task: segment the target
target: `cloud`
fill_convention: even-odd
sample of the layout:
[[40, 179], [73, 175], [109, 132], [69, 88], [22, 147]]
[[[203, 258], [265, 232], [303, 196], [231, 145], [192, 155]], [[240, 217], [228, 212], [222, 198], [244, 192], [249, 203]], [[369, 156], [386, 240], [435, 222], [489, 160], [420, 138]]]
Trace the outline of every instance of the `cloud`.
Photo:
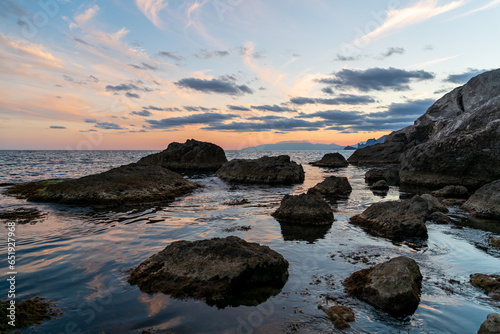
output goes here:
[[148, 64], [144, 62], [143, 62], [139, 65], [133, 64], [129, 64], [129, 66], [130, 66], [137, 69], [144, 70], [148, 70], [155, 71], [159, 68], [153, 65]]
[[147, 117], [152, 116], [152, 113], [150, 111], [146, 110], [141, 110], [143, 111], [134, 111], [129, 114], [134, 115], [135, 115]]
[[208, 112], [209, 113], [195, 114], [187, 116], [166, 118], [161, 120], [146, 120], [146, 122], [150, 124], [150, 129], [166, 129], [188, 125], [203, 124], [217, 124], [223, 121], [233, 119], [240, 116], [233, 114], [222, 114], [218, 113]]
[[17, 18], [22, 17], [26, 17], [30, 16], [30, 14], [27, 8], [22, 4], [18, 1], [8, 0], [2, 0], [4, 1], [0, 1], [0, 17], [2, 17], [6, 18], [10, 15]]
[[472, 78], [488, 70], [484, 69], [481, 70], [469, 68], [466, 72], [459, 74], [452, 74], [447, 77], [444, 81], [456, 84], [463, 84], [470, 80]]
[[355, 61], [359, 60], [365, 56], [361, 55], [347, 56], [341, 54], [337, 54], [333, 61]]
[[100, 80], [96, 77], [92, 75], [89, 76], [89, 81], [94, 81], [92, 82], [98, 83]]
[[381, 68], [372, 68], [365, 70], [356, 70], [344, 69], [338, 72], [334, 73], [335, 78], [329, 78], [319, 79], [318, 82], [331, 85], [335, 85], [338, 88], [342, 88], [349, 87], [357, 89], [364, 92], [372, 90], [380, 91], [389, 89], [398, 91], [409, 90], [409, 82], [414, 81], [429, 80], [435, 78], [434, 74], [422, 70], [414, 71], [408, 71], [391, 67], [387, 69]]
[[485, 5], [475, 9], [467, 12], [454, 18], [455, 19], [464, 17], [482, 11], [487, 10], [500, 4], [500, 0], [494, 0]]
[[84, 119], [84, 122], [87, 123], [97, 123], [97, 120], [95, 119], [91, 119], [88, 118]]
[[320, 129], [325, 124], [320, 121], [312, 122], [300, 119], [293, 119], [282, 117], [280, 118], [272, 117], [261, 119], [265, 122], [233, 122], [226, 124], [215, 124], [202, 128], [203, 130], [237, 132], [258, 132], [274, 130], [285, 131], [315, 131]]
[[49, 52], [44, 49], [46, 48], [42, 45], [32, 43], [28, 41], [16, 39], [17, 38], [5, 36], [4, 34], [0, 33], [0, 45], [12, 50], [18, 62], [24, 58], [24, 63], [34, 63], [39, 65], [46, 66], [54, 68], [63, 68], [64, 62], [60, 59], [57, 58]]
[[158, 28], [163, 28], [163, 21], [159, 18], [158, 14], [169, 5], [165, 0], [136, 0], [136, 4], [139, 10]]
[[334, 92], [331, 87], [325, 87], [321, 89], [322, 91], [323, 92], [327, 94], [334, 95]]
[[68, 129], [64, 126], [50, 126], [50, 129]]
[[112, 85], [107, 85], [106, 87], [106, 91], [111, 92], [116, 92], [138, 90], [148, 92], [152, 91], [152, 89], [145, 87], [140, 87], [132, 83], [127, 83], [129, 84], [122, 84], [114, 86]]
[[225, 50], [221, 50], [209, 51], [205, 49], [201, 49], [199, 53], [194, 54], [194, 55], [196, 58], [205, 59], [209, 59], [215, 57], [219, 57], [221, 58], [229, 55], [230, 54], [229, 52]]
[[253, 94], [253, 90], [246, 85], [238, 85], [230, 81], [226, 78], [212, 79], [210, 80], [194, 78], [184, 78], [174, 83], [179, 87], [185, 88], [189, 88], [195, 90], [206, 93], [213, 93], [233, 95]]
[[269, 105], [251, 106], [252, 109], [263, 111], [280, 112], [297, 112], [297, 110], [286, 107], [279, 106], [275, 104], [276, 105]]
[[177, 61], [181, 61], [185, 60], [185, 58], [181, 56], [178, 56], [171, 52], [163, 51], [162, 51], [158, 53], [158, 55]]
[[381, 53], [379, 59], [384, 59], [389, 57], [395, 54], [399, 54], [401, 55], [405, 53], [405, 49], [400, 47], [389, 47], [386, 52]]
[[251, 109], [246, 107], [241, 106], [227, 105], [227, 106], [230, 110], [239, 111], [251, 111]]
[[127, 92], [126, 92], [125, 96], [131, 98], [135, 98], [139, 99], [140, 97], [141, 96], [135, 93]]
[[95, 127], [102, 129], [124, 129], [119, 125], [114, 123], [106, 122], [100, 122], [95, 125]]
[[372, 96], [362, 95], [341, 94], [335, 98], [324, 99], [326, 98], [315, 98], [299, 97], [291, 98], [290, 102], [297, 105], [314, 104], [337, 105], [344, 105], [342, 104], [354, 105], [367, 104], [375, 102], [375, 100]]
[[143, 109], [145, 109], [159, 111], [170, 111], [170, 112], [174, 111], [178, 112], [183, 111], [179, 108], [175, 107], [167, 107], [163, 108], [150, 105], [151, 106], [143, 107]]

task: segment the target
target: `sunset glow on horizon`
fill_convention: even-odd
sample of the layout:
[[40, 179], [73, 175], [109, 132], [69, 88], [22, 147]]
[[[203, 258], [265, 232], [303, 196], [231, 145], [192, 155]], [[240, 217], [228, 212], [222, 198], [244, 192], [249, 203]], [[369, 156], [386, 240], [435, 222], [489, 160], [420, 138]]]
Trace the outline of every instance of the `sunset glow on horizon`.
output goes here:
[[133, 1], [86, 1], [72, 2], [64, 0], [21, 1], [7, 0], [0, 3], [0, 90], [0, 149], [139, 149], [162, 150], [172, 141], [182, 142], [191, 138], [215, 143], [229, 150], [284, 141], [305, 141], [325, 144], [352, 145], [370, 138], [377, 138], [411, 124], [444, 94], [481, 72], [500, 67], [497, 21], [500, 14], [500, 0], [468, 0], [367, 1], [350, 2], [321, 0], [309, 1], [214, 0], [196, 1], [137, 0]]

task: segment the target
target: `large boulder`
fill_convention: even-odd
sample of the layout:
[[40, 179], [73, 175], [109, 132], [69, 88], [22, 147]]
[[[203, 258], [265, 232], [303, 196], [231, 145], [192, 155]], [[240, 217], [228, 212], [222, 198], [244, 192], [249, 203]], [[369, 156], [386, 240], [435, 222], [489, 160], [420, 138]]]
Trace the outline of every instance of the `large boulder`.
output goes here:
[[163, 250], [147, 259], [131, 272], [128, 281], [134, 285], [138, 285], [141, 291], [148, 293], [162, 292], [179, 299], [192, 298], [206, 301], [209, 305], [215, 305], [219, 307], [245, 305], [256, 305], [263, 302], [280, 291], [288, 277], [288, 262], [278, 253], [265, 246], [247, 242], [235, 236], [224, 238], [216, 238], [208, 240], [173, 242]]
[[365, 165], [395, 164], [399, 164], [401, 155], [405, 149], [405, 137], [403, 133], [398, 132], [394, 132], [386, 138], [385, 142], [362, 148], [356, 150], [347, 160], [350, 164]]
[[437, 197], [450, 198], [467, 198], [468, 196], [468, 190], [465, 186], [450, 185], [440, 189], [433, 192], [431, 194]]
[[462, 207], [467, 210], [476, 215], [481, 217], [493, 219], [500, 219], [500, 180], [497, 180], [482, 187], [478, 190], [466, 201]]
[[175, 171], [217, 171], [227, 160], [224, 150], [220, 147], [214, 144], [191, 139], [183, 143], [173, 142], [168, 145], [167, 149], [159, 153], [149, 155], [139, 160], [138, 164], [159, 165]]
[[380, 167], [369, 170], [365, 174], [365, 181], [370, 185], [378, 181], [382, 180], [386, 181], [389, 185], [394, 186], [398, 186], [400, 182], [399, 173], [399, 165], [389, 165], [387, 166]]
[[448, 210], [437, 201], [438, 200], [427, 194], [422, 196], [415, 196], [410, 199], [399, 201], [391, 201], [373, 204], [362, 213], [352, 217], [350, 223], [360, 226], [369, 233], [374, 235], [388, 238], [397, 241], [401, 240], [422, 239], [427, 239], [427, 230], [425, 222], [434, 212], [445, 212]]
[[347, 161], [344, 157], [344, 156], [339, 153], [328, 153], [323, 156], [321, 160], [309, 163], [311, 164], [311, 165], [319, 167], [328, 167], [332, 168], [343, 167], [347, 167], [349, 163]]
[[352, 192], [352, 188], [347, 178], [345, 177], [330, 176], [320, 183], [316, 184], [313, 188], [322, 194], [327, 196], [340, 197], [348, 197], [351, 192]]
[[470, 280], [471, 284], [477, 288], [482, 289], [487, 295], [496, 300], [500, 300], [500, 275], [490, 275], [478, 273], [470, 275]]
[[481, 326], [477, 333], [478, 334], [500, 334], [500, 314], [496, 313], [492, 313], [487, 316], [487, 320], [484, 321]]
[[54, 202], [66, 204], [74, 204], [100, 206], [106, 206], [129, 205], [160, 202], [167, 201], [188, 193], [200, 186], [184, 178], [179, 174], [157, 165], [142, 165], [134, 163], [115, 168], [102, 173], [83, 177], [78, 179], [59, 181], [43, 181], [14, 186], [8, 190], [9, 194], [25, 197], [28, 201], [47, 202]]
[[414, 260], [404, 256], [400, 256], [389, 261], [355, 272], [343, 282], [348, 294], [366, 302], [396, 317], [403, 317], [413, 314], [418, 307], [420, 300], [419, 293], [420, 295], [422, 276], [418, 265]]
[[290, 160], [290, 157], [286, 155], [272, 157], [266, 156], [256, 159], [234, 159], [224, 164], [216, 173], [217, 176], [229, 182], [256, 184], [290, 184], [303, 183], [305, 176], [302, 166]]
[[286, 223], [292, 223], [306, 225], [320, 225], [331, 224], [334, 219], [333, 211], [328, 203], [323, 198], [320, 193], [313, 189], [309, 189], [307, 193], [296, 195], [285, 195], [281, 202], [280, 207], [271, 215], [279, 221]]

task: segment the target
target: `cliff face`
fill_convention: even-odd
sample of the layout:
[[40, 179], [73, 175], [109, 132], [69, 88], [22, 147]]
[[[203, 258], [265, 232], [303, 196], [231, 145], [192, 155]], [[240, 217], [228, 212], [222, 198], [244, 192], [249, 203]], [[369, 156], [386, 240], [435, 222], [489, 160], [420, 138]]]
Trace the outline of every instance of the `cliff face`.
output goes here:
[[445, 95], [431, 106], [424, 115], [417, 119], [413, 125], [390, 134], [384, 143], [357, 150], [348, 161], [357, 164], [372, 164], [401, 163], [400, 175], [402, 186], [422, 186], [428, 188], [435, 188], [450, 184], [460, 184], [474, 189], [500, 178], [500, 69], [477, 75], [463, 86], [457, 88]]

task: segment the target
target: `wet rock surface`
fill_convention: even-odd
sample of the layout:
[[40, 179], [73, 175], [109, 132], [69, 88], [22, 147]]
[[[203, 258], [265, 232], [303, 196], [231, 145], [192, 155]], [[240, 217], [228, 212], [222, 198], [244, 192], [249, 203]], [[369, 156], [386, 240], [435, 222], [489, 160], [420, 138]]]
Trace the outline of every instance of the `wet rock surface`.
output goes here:
[[349, 164], [345, 158], [344, 157], [344, 156], [339, 153], [328, 153], [323, 156], [321, 160], [309, 163], [311, 164], [311, 165], [319, 167], [325, 167], [334, 168], [343, 167], [347, 167]]
[[481, 326], [477, 333], [478, 334], [499, 334], [500, 332], [500, 314], [496, 313], [492, 313], [487, 316], [487, 320], [484, 321]]
[[218, 177], [229, 182], [253, 184], [294, 184], [303, 182], [305, 175], [302, 166], [290, 160], [290, 156], [285, 155], [273, 157], [265, 156], [258, 159], [235, 159], [228, 162], [221, 167], [216, 173]]
[[[13, 331], [18, 332], [18, 329], [32, 327], [30, 326], [37, 325], [52, 318], [56, 318], [63, 313], [56, 308], [56, 304], [49, 300], [37, 296], [32, 298], [29, 297], [21, 301], [16, 301], [15, 308], [15, 327], [8, 325], [7, 322], [11, 319], [7, 317], [10, 313], [7, 308], [10, 307], [10, 300], [4, 300], [0, 301], [0, 315], [2, 319], [0, 323], [0, 333], [7, 333]], [[33, 331], [36, 332], [35, 328]]]
[[313, 189], [309, 189], [307, 193], [296, 195], [285, 195], [281, 202], [280, 207], [271, 215], [281, 222], [305, 225], [322, 225], [331, 224], [334, 218], [333, 211], [328, 203], [323, 198], [319, 192]]
[[348, 197], [351, 192], [352, 192], [352, 188], [347, 178], [345, 177], [330, 176], [320, 183], [316, 184], [313, 188], [315, 190], [326, 196], [338, 197], [343, 198]]
[[490, 275], [475, 273], [470, 276], [470, 281], [473, 286], [478, 288], [482, 290], [490, 297], [496, 300], [500, 300], [500, 275]]
[[278, 293], [285, 283], [288, 277], [288, 262], [278, 253], [265, 246], [247, 242], [235, 236], [196, 241], [180, 241], [174, 242], [158, 253], [150, 257], [133, 270], [129, 277], [129, 283], [136, 285], [143, 291], [149, 293], [162, 292], [179, 299], [190, 298], [204, 300], [210, 305], [215, 305], [221, 308], [228, 306], [251, 305], [257, 305]]
[[500, 180], [497, 180], [482, 187], [473, 194], [465, 203], [462, 207], [466, 210], [477, 216], [490, 219], [500, 219]]
[[404, 256], [400, 256], [391, 260], [354, 273], [346, 279], [343, 283], [348, 294], [366, 302], [396, 317], [402, 317], [413, 314], [419, 305], [422, 276], [418, 265], [414, 260]]
[[388, 166], [380, 167], [372, 169], [365, 173], [365, 181], [370, 185], [376, 182], [381, 180], [385, 180], [389, 185], [394, 186], [398, 186], [400, 182], [399, 175], [399, 165], [390, 165]]
[[436, 191], [432, 192], [432, 195], [437, 197], [450, 198], [467, 198], [468, 196], [468, 190], [467, 188], [462, 186], [450, 185]]
[[338, 329], [346, 329], [351, 327], [349, 323], [355, 321], [355, 315], [352, 309], [346, 306], [337, 304], [336, 302], [329, 300], [319, 303], [318, 308], [325, 312], [328, 316], [334, 325]]
[[159, 153], [149, 155], [139, 160], [138, 164], [155, 165], [159, 165], [174, 171], [180, 172], [187, 171], [217, 171], [227, 160], [224, 150], [220, 147], [212, 143], [198, 141], [191, 138], [184, 143], [173, 142], [168, 145], [167, 149]]
[[42, 212], [37, 209], [33, 208], [16, 208], [18, 209], [10, 210], [0, 211], [0, 220], [4, 220], [6, 222], [15, 222], [18, 224], [34, 224], [44, 219], [47, 214]]
[[384, 180], [380, 180], [376, 182], [371, 186], [370, 185], [370, 190], [375, 191], [387, 191], [389, 190], [389, 186], [388, 183]]

